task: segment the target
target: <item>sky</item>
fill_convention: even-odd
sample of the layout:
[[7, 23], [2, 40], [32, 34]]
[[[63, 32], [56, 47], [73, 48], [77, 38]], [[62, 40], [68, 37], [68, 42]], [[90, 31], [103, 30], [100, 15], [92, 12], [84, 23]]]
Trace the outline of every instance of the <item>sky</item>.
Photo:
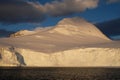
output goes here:
[[12, 31], [16, 31], [20, 30], [27, 29], [31, 30], [37, 28], [35, 27], [40, 27], [53, 26], [58, 23], [58, 22], [64, 18], [73, 17], [79, 17], [83, 18], [88, 21], [92, 23], [99, 23], [116, 19], [120, 18], [120, 0], [0, 0], [0, 29], [3, 29]]

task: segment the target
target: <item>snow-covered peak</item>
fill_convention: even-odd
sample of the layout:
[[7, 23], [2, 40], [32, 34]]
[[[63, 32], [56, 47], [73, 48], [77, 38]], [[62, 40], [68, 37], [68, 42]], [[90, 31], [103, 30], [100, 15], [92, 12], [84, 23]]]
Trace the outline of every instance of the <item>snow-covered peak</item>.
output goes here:
[[77, 36], [92, 36], [99, 37], [104, 39], [108, 39], [96, 26], [83, 19], [78, 17], [73, 17], [75, 18], [66, 18], [62, 20], [51, 30], [49, 31], [52, 33], [58, 33], [70, 36], [74, 36], [72, 35]]
[[65, 24], [69, 25], [67, 24], [71, 25], [75, 25], [76, 22], [77, 24], [80, 23], [88, 22], [82, 18], [78, 17], [74, 17], [72, 18], [65, 18], [58, 22], [58, 25], [67, 25]]

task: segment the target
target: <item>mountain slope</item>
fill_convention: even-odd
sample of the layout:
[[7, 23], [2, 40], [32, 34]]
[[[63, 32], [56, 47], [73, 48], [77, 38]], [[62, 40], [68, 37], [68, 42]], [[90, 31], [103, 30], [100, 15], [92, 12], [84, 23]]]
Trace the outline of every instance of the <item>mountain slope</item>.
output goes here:
[[88, 22], [83, 19], [81, 19], [77, 17], [73, 18], [66, 18], [59, 22], [57, 26], [55, 27], [54, 27], [53, 31], [54, 31], [68, 35], [79, 35], [79, 36], [83, 35], [90, 36], [94, 36], [104, 39], [108, 39], [101, 31], [92, 24]]

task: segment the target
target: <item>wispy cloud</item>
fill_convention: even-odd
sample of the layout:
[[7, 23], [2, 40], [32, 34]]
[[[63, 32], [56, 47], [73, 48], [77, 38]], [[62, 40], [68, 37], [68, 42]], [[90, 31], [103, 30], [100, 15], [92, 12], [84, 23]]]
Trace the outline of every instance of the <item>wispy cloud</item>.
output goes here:
[[50, 3], [46, 3], [44, 6], [45, 9], [47, 13], [48, 13], [53, 16], [58, 16], [72, 14], [73, 13], [85, 11], [87, 9], [89, 9], [97, 7], [98, 5], [99, 0], [64, 0], [60, 1], [54, 1]]

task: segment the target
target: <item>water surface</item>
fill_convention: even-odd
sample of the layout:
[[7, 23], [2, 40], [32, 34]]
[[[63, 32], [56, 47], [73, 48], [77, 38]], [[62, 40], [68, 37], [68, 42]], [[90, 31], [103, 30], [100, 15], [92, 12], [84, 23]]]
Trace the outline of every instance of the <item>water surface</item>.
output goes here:
[[0, 80], [120, 80], [120, 68], [111, 68], [95, 67], [97, 68], [93, 67], [1, 67], [0, 70]]

